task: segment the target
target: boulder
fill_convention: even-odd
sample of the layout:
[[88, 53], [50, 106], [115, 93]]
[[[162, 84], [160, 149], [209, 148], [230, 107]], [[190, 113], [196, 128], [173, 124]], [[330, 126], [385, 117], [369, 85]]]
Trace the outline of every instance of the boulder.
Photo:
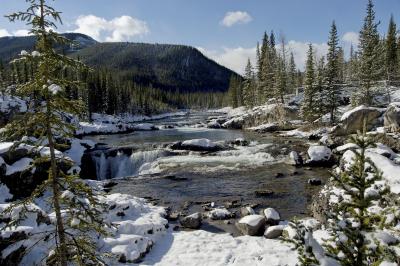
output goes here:
[[191, 229], [196, 229], [200, 228], [202, 221], [202, 217], [200, 213], [198, 212], [193, 214], [192, 214], [181, 219], [180, 218], [180, 223], [183, 227]]
[[267, 225], [268, 224], [273, 225], [277, 225], [279, 222], [281, 218], [279, 213], [273, 208], [267, 208], [263, 210], [263, 213], [265, 217]]
[[271, 226], [267, 227], [267, 228], [264, 233], [264, 237], [268, 239], [274, 239], [279, 237], [282, 236], [283, 230], [284, 230], [286, 226], [284, 225], [274, 225], [276, 226]]
[[341, 124], [342, 124], [340, 128], [334, 133], [341, 134], [353, 134], [363, 130], [364, 120], [366, 121], [367, 130], [371, 130], [374, 127], [379, 125], [379, 118], [382, 114], [382, 111], [378, 108], [371, 107], [367, 107], [363, 105], [355, 108], [343, 114], [340, 120]]
[[325, 146], [321, 145], [312, 145], [314, 146], [310, 146], [307, 153], [308, 153], [309, 158], [306, 162], [307, 165], [316, 166], [331, 166], [334, 162], [331, 149]]
[[291, 151], [286, 161], [287, 164], [295, 166], [299, 166], [303, 165], [303, 160], [301, 156], [298, 152], [295, 151]]
[[274, 195], [274, 192], [272, 190], [266, 189], [262, 189], [264, 190], [259, 190], [255, 191], [255, 195], [258, 197], [270, 197]]
[[391, 103], [388, 107], [384, 115], [384, 126], [388, 132], [400, 132], [400, 102], [394, 102], [396, 103]]
[[245, 207], [242, 207], [240, 210], [241, 217], [244, 217], [250, 215], [254, 215], [255, 213], [254, 209], [249, 206]]
[[261, 215], [249, 215], [240, 219], [236, 224], [236, 226], [241, 233], [245, 235], [255, 236], [256, 235], [260, 235], [264, 231], [265, 223], [265, 218]]

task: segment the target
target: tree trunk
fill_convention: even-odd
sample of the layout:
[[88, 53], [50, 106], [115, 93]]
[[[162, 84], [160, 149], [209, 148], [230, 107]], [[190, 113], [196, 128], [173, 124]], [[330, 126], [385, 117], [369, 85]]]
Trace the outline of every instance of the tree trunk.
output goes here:
[[[51, 165], [50, 171], [49, 175], [51, 179], [51, 184], [53, 192], [53, 203], [56, 216], [56, 220], [57, 232], [59, 243], [58, 250], [58, 254], [60, 261], [60, 266], [67, 266], [67, 258], [66, 239], [64, 225], [62, 219], [60, 204], [59, 200], [60, 198], [60, 193], [57, 174], [57, 169], [55, 151], [53, 136], [50, 123], [47, 123], [47, 136], [49, 144]], [[47, 101], [47, 113], [49, 119], [51, 113], [50, 111], [49, 101]]]

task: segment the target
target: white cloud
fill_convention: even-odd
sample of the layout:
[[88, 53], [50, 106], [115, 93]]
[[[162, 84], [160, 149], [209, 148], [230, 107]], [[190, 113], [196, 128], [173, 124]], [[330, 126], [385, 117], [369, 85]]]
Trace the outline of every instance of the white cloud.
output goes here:
[[[256, 47], [245, 48], [241, 47], [233, 48], [229, 48], [223, 47], [220, 51], [212, 50], [208, 50], [201, 47], [196, 48], [205, 55], [220, 64], [226, 67], [235, 71], [240, 74], [243, 74], [246, 65], [249, 57], [254, 67], [256, 64]], [[300, 70], [304, 70], [305, 63], [307, 58], [307, 52], [309, 47], [309, 43], [291, 40], [287, 44], [288, 55], [291, 51], [293, 53], [296, 65]], [[313, 46], [316, 56], [319, 57], [325, 56], [328, 50], [327, 44], [323, 43], [313, 43]]]
[[128, 41], [137, 36], [142, 36], [149, 33], [149, 29], [146, 22], [129, 16], [125, 16], [117, 17], [111, 20], [107, 20], [103, 18], [92, 15], [79, 16], [75, 23], [79, 27], [73, 31], [82, 33], [90, 36], [99, 41], [105, 40], [111, 42]]
[[342, 40], [342, 41], [347, 43], [349, 44], [358, 45], [359, 41], [359, 34], [355, 32], [347, 32], [343, 35]]
[[246, 24], [253, 20], [252, 19], [252, 18], [247, 12], [243, 11], [233, 11], [225, 13], [225, 16], [221, 22], [221, 25], [228, 27], [230, 27], [236, 24]]
[[[304, 70], [305, 65], [307, 58], [307, 54], [309, 47], [309, 43], [302, 42], [293, 40], [290, 40], [287, 45], [289, 52], [293, 52], [294, 58], [296, 65], [300, 70]], [[315, 52], [315, 55], [319, 58], [326, 55], [328, 51], [328, 45], [325, 43], [312, 43], [314, 52]]]
[[29, 30], [23, 29], [19, 29], [21, 30], [17, 30], [13, 32], [13, 35], [16, 36], [26, 36], [30, 35]]
[[11, 35], [8, 31], [4, 29], [0, 29], [0, 37], [11, 36]]

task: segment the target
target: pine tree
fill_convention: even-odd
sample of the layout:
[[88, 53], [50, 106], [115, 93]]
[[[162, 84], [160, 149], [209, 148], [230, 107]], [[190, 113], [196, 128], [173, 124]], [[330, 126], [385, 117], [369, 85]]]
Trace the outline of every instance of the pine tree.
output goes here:
[[339, 75], [339, 55], [338, 38], [336, 25], [334, 21], [331, 26], [330, 35], [328, 43], [327, 65], [325, 73], [326, 75], [325, 83], [327, 95], [326, 93], [327, 99], [326, 105], [328, 110], [330, 114], [330, 121], [332, 125], [335, 120], [335, 115], [338, 104], [338, 93], [340, 80]]
[[315, 87], [315, 94], [313, 98], [315, 103], [314, 110], [314, 115], [315, 117], [319, 117], [325, 114], [326, 112], [326, 107], [324, 103], [326, 102], [325, 97], [325, 85], [324, 85], [326, 73], [325, 75], [326, 68], [325, 70], [325, 57], [321, 57], [316, 64], [316, 68]]
[[[389, 192], [388, 188], [379, 184], [382, 179], [382, 174], [373, 163], [366, 155], [367, 148], [374, 147], [374, 141], [367, 135], [364, 129], [364, 133], [360, 133], [356, 136], [351, 138], [351, 142], [360, 147], [354, 151], [354, 156], [351, 162], [340, 171], [332, 174], [334, 185], [344, 193], [340, 195], [337, 203], [333, 203], [328, 214], [329, 222], [329, 227], [333, 237], [326, 242], [326, 248], [329, 255], [335, 259], [342, 265], [352, 266], [355, 265], [378, 265], [384, 259], [385, 251], [380, 247], [378, 242], [372, 244], [367, 235], [381, 226], [383, 217], [377, 213], [373, 213], [368, 209], [377, 203], [381, 206], [385, 206], [383, 200], [383, 196]], [[378, 245], [378, 248], [370, 248], [370, 244]]]
[[287, 75], [286, 56], [287, 58], [286, 51], [286, 45], [284, 36], [282, 34], [281, 38], [280, 53], [276, 60], [275, 79], [275, 91], [274, 95], [277, 100], [278, 98], [283, 105], [284, 102], [284, 95], [287, 89]]
[[348, 64], [346, 79], [347, 82], [353, 83], [357, 80], [358, 74], [358, 63], [357, 52], [354, 51], [353, 43], [352, 45], [351, 43], [350, 52], [350, 56]]
[[373, 8], [374, 6], [372, 0], [369, 0], [367, 7], [367, 14], [364, 20], [364, 24], [362, 30], [360, 31], [359, 54], [359, 58], [360, 62], [359, 67], [359, 78], [361, 82], [362, 92], [357, 95], [354, 95], [353, 103], [358, 104], [364, 104], [368, 106], [372, 105], [374, 96], [374, 94], [372, 90], [374, 85], [379, 79], [382, 73], [382, 68], [383, 62], [381, 62], [380, 58], [382, 54], [379, 35], [377, 27], [379, 23], [375, 23], [375, 12]]
[[254, 76], [252, 64], [251, 63], [249, 58], [246, 66], [244, 78], [243, 87], [243, 99], [244, 105], [251, 107], [253, 107], [255, 98], [254, 91], [254, 84], [255, 86], [254, 80]]
[[296, 82], [297, 74], [296, 66], [294, 58], [293, 52], [291, 52], [290, 57], [288, 69], [288, 92], [291, 93], [295, 93], [296, 86], [297, 86]]
[[[38, 67], [31, 80], [17, 87], [18, 94], [23, 97], [31, 97], [34, 93], [41, 102], [41, 106], [34, 111], [29, 110], [19, 119], [7, 125], [1, 136], [2, 140], [10, 139], [17, 140], [24, 136], [35, 136], [38, 140], [37, 145], [46, 145], [49, 151], [49, 156], [36, 159], [34, 164], [41, 162], [49, 162], [48, 180], [37, 188], [31, 197], [11, 205], [2, 215], [9, 216], [17, 206], [30, 204], [47, 190], [51, 190], [51, 209], [55, 214], [55, 231], [46, 231], [41, 233], [44, 239], [55, 239], [55, 253], [48, 257], [46, 263], [53, 265], [59, 265], [66, 266], [70, 260], [80, 265], [101, 263], [101, 257], [96, 253], [95, 245], [91, 240], [92, 234], [104, 234], [104, 224], [101, 219], [100, 206], [92, 190], [75, 176], [63, 172], [58, 165], [63, 159], [56, 157], [56, 148], [63, 145], [57, 141], [71, 136], [75, 129], [65, 119], [66, 114], [79, 114], [82, 106], [80, 102], [69, 99], [65, 93], [65, 88], [75, 86], [76, 82], [63, 78], [62, 73], [65, 68], [75, 69], [79, 64], [76, 60], [57, 54], [53, 48], [54, 44], [65, 45], [70, 42], [50, 29], [56, 28], [56, 23], [61, 23], [60, 13], [47, 4], [45, 0], [29, 0], [30, 7], [24, 12], [18, 12], [7, 16], [11, 22], [19, 20], [27, 22], [32, 28], [30, 32], [37, 37], [36, 50], [13, 61], [15, 65], [26, 62], [38, 61]], [[20, 221], [11, 219], [9, 224], [14, 225]], [[79, 232], [72, 235], [71, 232]]]
[[304, 118], [308, 121], [313, 121], [315, 117], [314, 116], [314, 110], [315, 104], [314, 100], [315, 92], [315, 79], [314, 58], [313, 46], [310, 42], [307, 55], [305, 79], [304, 84], [304, 94], [302, 103], [301, 108], [301, 113]]
[[397, 53], [398, 51], [396, 36], [397, 32], [396, 25], [394, 21], [393, 14], [390, 19], [388, 31], [386, 39], [385, 56], [386, 76], [388, 82], [390, 85], [390, 82], [398, 80], [399, 76], [398, 67], [399, 61]]

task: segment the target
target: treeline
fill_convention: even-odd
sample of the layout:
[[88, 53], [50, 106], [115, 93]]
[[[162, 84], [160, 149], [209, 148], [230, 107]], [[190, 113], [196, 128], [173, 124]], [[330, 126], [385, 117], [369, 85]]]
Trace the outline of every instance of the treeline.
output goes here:
[[400, 86], [400, 39], [397, 35], [397, 27], [392, 15], [386, 36], [380, 36], [378, 29], [379, 22], [376, 21], [373, 2], [369, 0], [363, 25], [359, 35], [359, 44], [356, 48], [351, 46], [349, 57], [346, 61], [343, 48], [339, 46], [339, 40], [336, 25], [334, 21], [331, 26], [328, 42], [328, 52], [325, 56], [317, 57], [313, 45], [309, 45], [305, 72], [300, 72], [295, 65], [293, 56], [286, 47], [285, 38], [281, 35], [280, 43], [276, 44], [274, 33], [264, 35], [260, 49], [258, 44], [256, 66], [252, 66], [249, 59], [246, 69], [243, 82], [234, 77], [231, 78], [229, 93], [230, 104], [236, 107], [241, 105], [252, 106], [272, 101], [284, 103], [284, 94], [304, 91], [304, 99], [301, 107], [303, 116], [306, 120], [313, 121], [325, 114], [329, 113], [331, 122], [334, 122], [342, 88], [346, 86], [355, 88], [351, 97], [351, 104], [356, 105], [373, 105], [375, 97], [379, 95], [385, 96], [390, 100], [390, 85]]
[[[64, 68], [59, 70], [60, 77], [71, 80], [76, 80], [76, 86], [70, 86], [66, 88], [65, 92], [70, 100], [80, 100], [85, 103], [86, 114], [89, 118], [91, 113], [118, 114], [128, 113], [137, 114], [143, 114], [147, 115], [180, 109], [195, 108], [216, 108], [222, 106], [226, 101], [226, 93], [218, 92], [200, 92], [196, 93], [186, 92], [182, 92], [178, 90], [164, 90], [148, 86], [140, 85], [126, 78], [112, 70], [105, 69], [83, 69], [73, 70], [69, 68]], [[35, 62], [15, 61], [6, 65], [0, 61], [0, 86], [2, 94], [7, 93], [15, 95], [15, 86], [24, 84], [32, 80], [37, 70], [37, 65]]]

